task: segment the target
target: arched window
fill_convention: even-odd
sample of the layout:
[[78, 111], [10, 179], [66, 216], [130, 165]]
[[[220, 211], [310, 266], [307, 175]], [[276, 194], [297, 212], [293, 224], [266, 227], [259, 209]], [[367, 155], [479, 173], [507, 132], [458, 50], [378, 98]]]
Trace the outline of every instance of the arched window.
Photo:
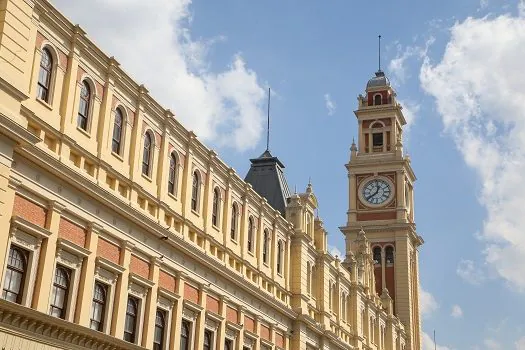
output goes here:
[[92, 95], [90, 86], [88, 82], [84, 80], [81, 85], [80, 98], [78, 114], [77, 119], [77, 127], [81, 128], [82, 130], [87, 131], [88, 126], [88, 122], [91, 105], [91, 101]]
[[231, 225], [230, 236], [232, 240], [236, 240], [237, 236], [238, 216], [238, 208], [237, 203], [233, 203], [232, 207], [231, 218]]
[[170, 156], [170, 161], [168, 179], [168, 191], [170, 194], [175, 195], [176, 191], [176, 178], [177, 164], [177, 160], [175, 152], [172, 152]]
[[92, 303], [92, 309], [90, 323], [90, 328], [99, 331], [103, 331], [103, 327], [105, 315], [106, 297], [107, 287], [101, 283], [95, 281], [95, 285]]
[[199, 192], [200, 180], [197, 172], [196, 170], [193, 174], [192, 192], [191, 203], [191, 209], [194, 211], [198, 211], [198, 206]]
[[263, 235], [263, 250], [262, 255], [263, 253], [263, 263], [268, 263], [268, 253], [269, 241], [270, 237], [269, 233], [267, 229], [265, 229]]
[[250, 216], [248, 225], [247, 244], [247, 248], [249, 252], [253, 252], [253, 247], [254, 229], [254, 222], [253, 217]]
[[204, 337], [203, 346], [203, 350], [211, 350], [212, 348], [212, 333], [210, 330], [206, 329], [205, 328]]
[[213, 193], [212, 214], [212, 224], [213, 226], [217, 226], [219, 225], [219, 221], [220, 201], [220, 192], [219, 188], [215, 188]]
[[55, 270], [50, 309], [50, 314], [53, 316], [64, 319], [66, 315], [67, 301], [69, 294], [70, 281], [71, 271], [61, 266], [57, 266]]
[[153, 350], [163, 350], [164, 346], [164, 341], [165, 335], [164, 337], [165, 329], [165, 312], [161, 310], [157, 309], [156, 314], [155, 326], [154, 335], [154, 343]]
[[115, 116], [113, 128], [112, 145], [112, 152], [113, 152], [120, 155], [121, 153], [121, 147], [123, 131], [123, 119], [124, 121], [122, 110], [118, 107], [115, 112]]
[[280, 274], [282, 273], [283, 257], [283, 251], [284, 249], [282, 240], [279, 240], [277, 246], [277, 273]]
[[181, 350], [189, 350], [190, 342], [190, 322], [186, 320], [182, 320], [181, 328], [180, 349]]
[[22, 300], [23, 289], [27, 266], [27, 252], [15, 246], [11, 246], [9, 252], [6, 274], [5, 275], [2, 299], [21, 304]]
[[53, 59], [49, 49], [45, 48], [42, 51], [38, 81], [37, 90], [37, 98], [46, 102], [49, 103], [50, 99], [50, 94], [52, 71], [53, 63]]
[[376, 94], [374, 97], [374, 105], [381, 105], [382, 103], [382, 98], [381, 94]]
[[146, 132], [144, 136], [143, 152], [142, 165], [142, 173], [147, 176], [150, 176], [151, 172], [152, 150], [152, 137], [150, 132]]
[[391, 246], [387, 246], [385, 250], [385, 259], [387, 264], [393, 264], [394, 262], [394, 248]]
[[136, 334], [138, 310], [138, 300], [132, 297], [128, 297], [127, 304], [125, 319], [124, 340], [133, 343], [135, 343], [136, 338]]
[[381, 247], [377, 246], [373, 248], [373, 256], [374, 264], [381, 264]]

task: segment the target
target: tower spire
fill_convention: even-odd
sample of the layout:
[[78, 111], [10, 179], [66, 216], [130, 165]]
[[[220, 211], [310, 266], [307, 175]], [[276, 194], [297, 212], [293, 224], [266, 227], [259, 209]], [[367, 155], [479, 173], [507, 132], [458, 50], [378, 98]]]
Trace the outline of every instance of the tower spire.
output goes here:
[[271, 91], [269, 87], [268, 90], [268, 98], [267, 117], [267, 144], [266, 151], [269, 151], [269, 147], [270, 129], [270, 101]]
[[378, 71], [381, 72], [381, 35], [378, 35], [378, 64], [379, 68]]

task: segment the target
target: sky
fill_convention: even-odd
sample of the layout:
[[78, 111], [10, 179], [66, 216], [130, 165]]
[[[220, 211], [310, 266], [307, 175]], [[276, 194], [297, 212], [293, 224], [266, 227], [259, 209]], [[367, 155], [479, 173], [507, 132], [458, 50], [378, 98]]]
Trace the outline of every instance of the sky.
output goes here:
[[395, 88], [408, 122], [404, 145], [418, 179], [415, 188], [415, 210], [417, 230], [426, 242], [420, 249], [420, 275], [424, 350], [434, 349], [432, 337], [435, 329], [438, 350], [460, 349], [525, 349], [525, 232], [524, 184], [525, 156], [525, 0], [359, 1], [269, 0], [265, 1], [231, 0], [94, 0], [87, 2], [53, 0], [54, 4], [83, 29], [109, 56], [113, 55], [136, 81], [145, 84], [154, 98], [173, 111], [179, 120], [243, 177], [249, 168], [249, 159], [259, 156], [265, 149], [267, 88], [272, 90], [271, 106], [270, 151], [284, 163], [289, 186], [303, 192], [310, 177], [320, 205], [319, 213], [328, 231], [331, 253], [340, 255], [344, 250], [344, 238], [338, 228], [346, 224], [348, 178], [344, 165], [349, 159], [349, 148], [357, 132], [356, 117], [357, 97], [378, 68], [378, 34], [382, 35], [382, 67]]

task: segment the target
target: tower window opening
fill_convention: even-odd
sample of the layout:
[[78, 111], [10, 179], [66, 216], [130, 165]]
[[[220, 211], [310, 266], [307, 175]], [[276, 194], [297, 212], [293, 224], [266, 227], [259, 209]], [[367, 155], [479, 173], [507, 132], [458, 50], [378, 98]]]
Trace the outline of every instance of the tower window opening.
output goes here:
[[387, 264], [393, 264], [394, 262], [394, 250], [392, 246], [387, 246], [385, 252], [385, 259]]
[[382, 103], [382, 96], [380, 94], [376, 94], [374, 97], [374, 105], [381, 105]]
[[379, 247], [375, 247], [373, 250], [373, 256], [374, 264], [380, 264], [381, 262], [381, 248]]
[[372, 134], [373, 148], [373, 152], [382, 152], [383, 148], [383, 133], [374, 133]]

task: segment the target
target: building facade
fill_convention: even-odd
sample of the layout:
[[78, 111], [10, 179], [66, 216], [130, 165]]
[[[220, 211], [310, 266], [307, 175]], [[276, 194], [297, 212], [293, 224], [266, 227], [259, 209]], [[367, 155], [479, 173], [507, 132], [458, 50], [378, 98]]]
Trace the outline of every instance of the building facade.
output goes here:
[[244, 180], [179, 123], [175, 114], [159, 105], [143, 86], [128, 77], [114, 57], [108, 57], [89, 40], [80, 26], [72, 24], [46, 0], [0, 0], [0, 261], [3, 290], [0, 302], [0, 346], [4, 349], [231, 349], [239, 350], [294, 349], [374, 349], [397, 350], [420, 349], [417, 248], [423, 242], [414, 230], [413, 187], [415, 177], [400, 144], [404, 117], [389, 82], [380, 71], [368, 82], [366, 97], [360, 96], [356, 114], [359, 124], [359, 143], [352, 145], [349, 164], [349, 206], [347, 224], [341, 228], [347, 243], [344, 261], [327, 252], [327, 233], [315, 211], [319, 205], [310, 183], [303, 194], [289, 192], [281, 162], [267, 151], [254, 160]]

